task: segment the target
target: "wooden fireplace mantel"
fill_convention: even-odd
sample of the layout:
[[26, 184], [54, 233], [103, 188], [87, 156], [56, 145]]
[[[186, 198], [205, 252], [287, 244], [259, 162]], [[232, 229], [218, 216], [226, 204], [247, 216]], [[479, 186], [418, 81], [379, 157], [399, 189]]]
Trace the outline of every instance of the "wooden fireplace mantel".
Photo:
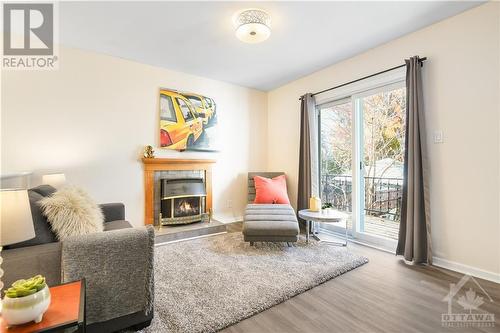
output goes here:
[[203, 170], [205, 174], [206, 190], [207, 194], [206, 199], [206, 211], [212, 209], [212, 165], [217, 161], [210, 159], [184, 159], [162, 158], [142, 158], [142, 162], [144, 167], [145, 206], [145, 224], [154, 224], [154, 173], [157, 171], [180, 170]]

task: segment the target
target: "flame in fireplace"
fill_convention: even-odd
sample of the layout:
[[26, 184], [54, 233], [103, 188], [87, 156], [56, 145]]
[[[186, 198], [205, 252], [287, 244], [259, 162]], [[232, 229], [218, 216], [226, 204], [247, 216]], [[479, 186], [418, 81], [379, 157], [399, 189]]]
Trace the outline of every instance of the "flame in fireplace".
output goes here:
[[173, 214], [177, 217], [178, 216], [186, 216], [195, 215], [199, 214], [199, 206], [195, 204], [197, 203], [192, 202], [192, 199], [181, 199], [176, 205], [175, 213]]
[[183, 200], [179, 206], [179, 209], [183, 212], [191, 212], [193, 209], [190, 203], [185, 200]]

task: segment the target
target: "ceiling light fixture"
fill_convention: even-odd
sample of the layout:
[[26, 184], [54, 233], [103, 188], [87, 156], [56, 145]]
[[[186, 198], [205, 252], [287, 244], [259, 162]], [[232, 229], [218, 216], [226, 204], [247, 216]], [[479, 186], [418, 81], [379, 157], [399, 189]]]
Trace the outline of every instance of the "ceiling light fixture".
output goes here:
[[270, 27], [271, 25], [271, 19], [268, 13], [260, 9], [253, 8], [251, 9], [246, 9], [235, 14], [233, 20], [236, 27], [236, 34], [237, 38], [246, 43], [257, 43], [262, 42], [269, 38], [271, 31]]

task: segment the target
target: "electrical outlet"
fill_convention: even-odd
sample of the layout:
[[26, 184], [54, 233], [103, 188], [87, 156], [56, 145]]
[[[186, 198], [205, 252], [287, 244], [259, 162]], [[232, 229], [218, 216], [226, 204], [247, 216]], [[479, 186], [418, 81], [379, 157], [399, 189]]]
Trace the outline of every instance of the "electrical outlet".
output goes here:
[[434, 143], [438, 144], [439, 143], [443, 143], [444, 141], [443, 132], [441, 130], [437, 130], [435, 131], [434, 132]]
[[226, 204], [227, 208], [232, 208], [232, 200], [230, 199], [228, 200], [227, 200]]

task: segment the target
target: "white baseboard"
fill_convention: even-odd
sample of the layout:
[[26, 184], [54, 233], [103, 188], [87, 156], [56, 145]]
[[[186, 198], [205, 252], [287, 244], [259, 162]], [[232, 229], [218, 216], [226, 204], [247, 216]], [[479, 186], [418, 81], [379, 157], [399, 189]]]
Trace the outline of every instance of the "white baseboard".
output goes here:
[[[500, 273], [496, 273], [463, 264], [448, 260], [437, 257], [433, 257], [433, 265], [439, 267], [446, 269], [464, 274], [467, 274], [475, 277], [494, 282], [500, 284]], [[366, 246], [374, 248], [379, 250], [393, 254], [396, 252], [394, 250], [381, 247], [362, 241], [350, 238], [349, 241], [355, 243]], [[333, 235], [342, 237], [342, 234], [337, 233], [330, 230], [321, 229], [322, 231]]]
[[461, 273], [470, 275], [479, 278], [497, 283], [500, 283], [500, 273], [496, 273], [488, 271], [474, 267], [448, 260], [437, 257], [433, 257], [433, 265], [439, 267], [447, 269]]
[[218, 235], [225, 234], [228, 232], [224, 231], [222, 232], [214, 233], [203, 235], [186, 238], [178, 239], [170, 241], [163, 242], [159, 243], [155, 243], [154, 246], [156, 247], [174, 243], [182, 242], [196, 239], [205, 238]]
[[226, 224], [230, 223], [239, 222], [243, 221], [243, 216], [239, 216], [223, 215], [214, 215], [213, 218], [215, 220], [222, 223]]

